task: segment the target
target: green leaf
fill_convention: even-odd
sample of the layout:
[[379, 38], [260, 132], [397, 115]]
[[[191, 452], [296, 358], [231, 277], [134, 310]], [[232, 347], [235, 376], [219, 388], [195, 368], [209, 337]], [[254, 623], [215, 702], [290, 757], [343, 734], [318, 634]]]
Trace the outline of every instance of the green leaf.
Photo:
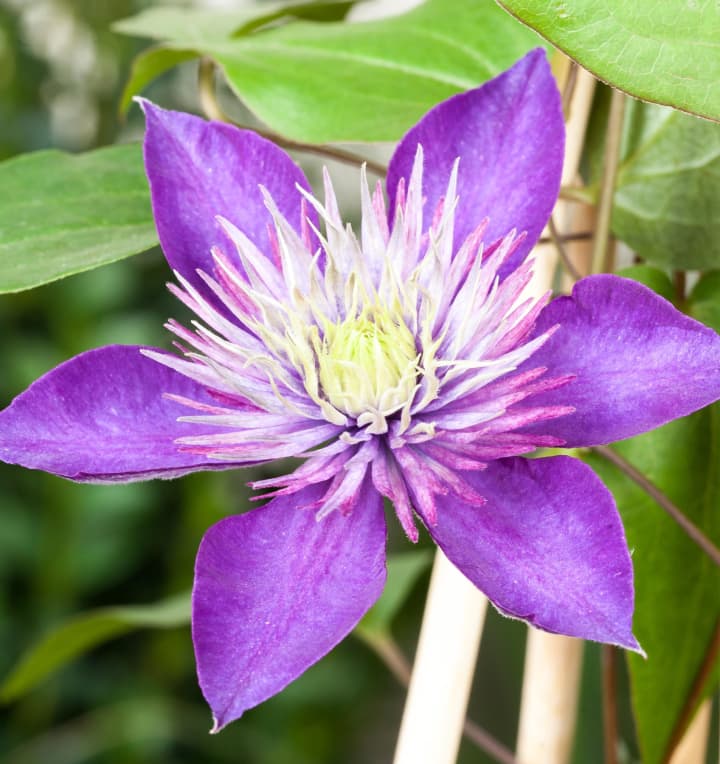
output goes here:
[[624, 0], [560, 0], [550, 3], [545, 0], [498, 0], [507, 10], [546, 38], [604, 81], [637, 97], [720, 120], [720, 11], [715, 0], [638, 0], [631, 2]]
[[131, 144], [106, 148], [79, 155], [71, 155], [52, 150], [23, 155], [0, 163], [0, 293], [20, 291], [127, 257], [149, 249], [158, 243], [150, 205], [148, 185], [145, 177], [140, 146]]
[[190, 623], [190, 593], [182, 593], [152, 605], [144, 606], [103, 608], [80, 615], [68, 621], [46, 635], [26, 652], [15, 667], [0, 686], [0, 702], [7, 703], [16, 699], [30, 690], [49, 675], [90, 649], [111, 639], [140, 628], [173, 628]]
[[665, 108], [634, 102], [628, 104], [627, 128], [623, 159], [619, 171], [613, 211], [612, 227], [614, 233], [650, 262], [677, 269], [707, 269], [720, 264], [720, 216], [717, 211], [720, 204], [720, 125]]
[[432, 559], [432, 552], [428, 550], [418, 550], [395, 555], [389, 557], [387, 563], [388, 572], [386, 586], [380, 598], [370, 611], [365, 615], [356, 628], [355, 633], [362, 638], [374, 635], [381, 635], [388, 632], [392, 621], [404, 603], [421, 574], [428, 568]]
[[[378, 21], [358, 23], [322, 23], [300, 22], [262, 29], [249, 35], [231, 37], [232, 26], [226, 21], [224, 30], [201, 28], [184, 31], [174, 27], [161, 34], [176, 47], [193, 48], [219, 62], [233, 90], [258, 117], [278, 133], [299, 141], [318, 143], [337, 141], [395, 141], [436, 103], [456, 93], [477, 86], [506, 68], [540, 42], [534, 33], [521, 26], [491, 2], [468, 3], [463, 0], [431, 0], [403, 15]], [[125, 21], [115, 28], [127, 32], [131, 29]]]
[[692, 291], [689, 301], [690, 312], [693, 317], [720, 332], [720, 271], [709, 271], [702, 276]]
[[[720, 611], [720, 571], [660, 507], [615, 467], [597, 455], [589, 454], [587, 460], [613, 492], [622, 516], [634, 563], [636, 600], [634, 627], [635, 634], [648, 655], [647, 661], [636, 655], [628, 655], [633, 704], [639, 741], [645, 764], [660, 763], [686, 706], [693, 683], [706, 655]], [[615, 445], [615, 449], [653, 482], [699, 527], [717, 543], [720, 537], [720, 404], [646, 434]]]
[[134, 60], [131, 69], [130, 76], [125, 86], [119, 107], [120, 114], [126, 113], [131, 104], [133, 96], [139, 93], [151, 82], [162, 74], [179, 64], [198, 57], [198, 53], [191, 49], [174, 48], [163, 45], [158, 45], [141, 52]]
[[246, 9], [230, 12], [188, 8], [166, 7], [149, 8], [134, 16], [117, 22], [114, 26], [115, 31], [130, 35], [160, 40], [166, 43], [149, 48], [135, 58], [129, 79], [124, 89], [119, 108], [121, 114], [125, 113], [130, 106], [133, 96], [139, 93], [153, 80], [176, 65], [198, 57], [200, 49], [206, 44], [250, 33], [263, 25], [287, 16], [328, 21], [343, 19], [354, 0], [326, 0], [322, 2], [265, 2]]
[[675, 300], [675, 291], [672, 283], [666, 272], [659, 269], [646, 265], [634, 265], [618, 271], [618, 275], [623, 277], [632, 279], [648, 287], [666, 299], [671, 302]]
[[[645, 764], [664, 764], [681, 732], [703, 697], [709, 694], [718, 678], [717, 664], [711, 671], [700, 696], [691, 699], [694, 682], [708, 657], [720, 612], [720, 570], [640, 487], [599, 454], [587, 452], [584, 457], [615, 495], [633, 557], [636, 593], [634, 632], [648, 655], [647, 661], [628, 652], [632, 702], [638, 738]], [[646, 434], [616, 444], [612, 447], [657, 486], [680, 510], [716, 544], [720, 541], [720, 408], [719, 402], [712, 406]], [[703, 276], [689, 297], [688, 312], [720, 330], [720, 271]], [[646, 266], [623, 271], [635, 271], [635, 278], [662, 293], [673, 289], [666, 274]]]
[[205, 9], [184, 8], [168, 6], [148, 8], [136, 15], [119, 21], [113, 24], [114, 31], [133, 36], [146, 37], [160, 41], [176, 43], [200, 49], [206, 44], [244, 35], [274, 21], [287, 17], [314, 19], [326, 22], [342, 19], [353, 4], [353, 0], [326, 0], [322, 2], [309, 2], [305, 0], [291, 2], [281, 1], [250, 3], [241, 9], [229, 11], [212, 11]]

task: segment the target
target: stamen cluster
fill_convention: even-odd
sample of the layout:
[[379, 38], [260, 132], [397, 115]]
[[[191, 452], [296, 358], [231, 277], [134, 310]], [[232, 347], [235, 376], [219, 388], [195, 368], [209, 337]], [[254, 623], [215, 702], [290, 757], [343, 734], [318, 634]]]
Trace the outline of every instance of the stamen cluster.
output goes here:
[[[523, 292], [531, 277], [531, 259], [501, 280], [498, 272], [522, 239], [512, 232], [485, 251], [482, 240], [486, 222], [477, 227], [456, 250], [453, 238], [458, 162], [454, 164], [443, 200], [438, 204], [429, 229], [423, 232], [422, 149], [419, 145], [407, 189], [400, 183], [390, 226], [380, 183], [372, 196], [362, 173], [362, 222], [360, 238], [342, 222], [330, 178], [326, 172], [324, 205], [302, 187], [304, 220], [300, 233], [285, 219], [268, 193], [263, 194], [274, 224], [270, 258], [226, 219], [218, 220], [237, 250], [232, 258], [218, 247], [213, 248], [214, 274], [198, 273], [216, 299], [214, 304], [178, 273], [181, 288], [169, 287], [201, 320], [193, 333], [172, 320], [167, 326], [183, 343], [186, 360], [148, 350], [146, 354], [215, 391], [218, 407], [177, 398], [199, 412], [182, 420], [216, 426], [223, 431], [178, 439], [181, 447], [217, 459], [250, 463], [286, 456], [310, 457], [308, 465], [281, 479], [256, 483], [288, 492], [335, 474], [332, 495], [323, 502], [323, 515], [353, 498], [370, 465], [376, 487], [394, 501], [399, 518], [411, 538], [416, 536], [410, 506], [418, 507], [433, 522], [436, 496], [450, 491], [473, 498], [458, 469], [483, 469], [485, 460], [532, 451], [539, 445], [560, 445], [558, 439], [516, 432], [520, 427], [571, 412], [569, 406], [526, 407], [521, 403], [534, 393], [562, 385], [570, 378], [542, 379], [544, 367], [515, 372], [555, 330], [529, 340], [536, 317], [548, 299], [524, 299]], [[402, 475], [422, 471], [424, 488], [410, 499]], [[320, 216], [323, 230], [311, 223], [310, 208]]]

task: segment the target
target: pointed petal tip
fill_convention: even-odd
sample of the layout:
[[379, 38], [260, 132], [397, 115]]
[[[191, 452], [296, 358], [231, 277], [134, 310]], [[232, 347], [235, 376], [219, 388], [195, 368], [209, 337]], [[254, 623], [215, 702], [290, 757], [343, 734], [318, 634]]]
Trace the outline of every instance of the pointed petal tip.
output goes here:
[[[490, 217], [486, 240], [490, 244], [502, 238], [514, 226], [527, 231], [501, 277], [505, 276], [521, 263], [539, 236], [548, 219], [558, 194], [564, 153], [564, 127], [560, 95], [544, 49], [535, 48], [508, 69], [478, 88], [457, 94], [435, 106], [402, 138], [389, 163], [387, 182], [390, 210], [395, 210], [401, 194], [400, 181], [411, 178], [417, 144], [424, 146], [423, 194], [426, 198], [424, 228], [428, 227], [439, 198], [444, 194], [455, 159], [461, 155], [457, 186], [458, 203], [455, 218], [454, 241], [457, 248], [477, 226], [478, 219]], [[475, 183], [476, 177], [483, 177], [483, 185]]]
[[619, 643], [619, 646], [627, 650], [635, 653], [642, 657], [643, 659], [647, 660], [648, 656], [646, 652], [642, 647], [639, 642], [631, 632], [629, 638]]
[[604, 645], [607, 645], [631, 652], [635, 653], [646, 659], [647, 655], [634, 635], [629, 624], [625, 627], [620, 623], [606, 623], [605, 627], [577, 634], [578, 638], [584, 639]]
[[237, 715], [227, 718], [221, 714], [216, 715], [213, 710], [212, 717], [213, 725], [208, 734], [212, 735], [216, 735], [222, 731], [231, 723], [240, 719], [244, 713], [244, 710]]
[[156, 104], [150, 100], [142, 96], [137, 95], [133, 97], [133, 101], [140, 107], [146, 120], [146, 125], [153, 120], [158, 120], [162, 118], [162, 115], [171, 113], [170, 111]]
[[640, 283], [612, 274], [597, 274], [577, 281], [571, 295], [551, 301], [540, 314], [534, 332], [537, 337], [550, 326], [560, 323], [561, 329], [532, 356], [532, 366], [545, 365], [552, 376], [574, 373], [577, 379], [568, 387], [539, 394], [534, 400], [536, 405], [551, 405], [555, 402], [575, 406], [576, 414], [542, 425], [543, 434], [562, 437], [570, 448], [610, 443], [640, 434], [713, 403], [720, 397], [720, 337], [714, 331], [679, 311], [667, 301]]
[[166, 393], [210, 404], [213, 400], [200, 384], [155, 361], [153, 354], [166, 358], [166, 351], [135, 345], [110, 345], [85, 352], [66, 361], [39, 378], [0, 413], [0, 461], [46, 472], [78, 482], [110, 483], [176, 477], [197, 470], [227, 469], [228, 465], [200, 456], [180, 453], [174, 443], [180, 435], [198, 432], [197, 426], [177, 421], [186, 410]]

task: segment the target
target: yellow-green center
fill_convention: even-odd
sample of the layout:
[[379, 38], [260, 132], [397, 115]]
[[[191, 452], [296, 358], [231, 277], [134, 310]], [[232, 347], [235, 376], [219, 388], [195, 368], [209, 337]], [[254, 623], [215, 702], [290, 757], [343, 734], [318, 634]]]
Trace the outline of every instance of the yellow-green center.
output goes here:
[[419, 359], [413, 336], [404, 323], [384, 309], [375, 309], [340, 323], [328, 325], [318, 354], [319, 378], [326, 399], [336, 408], [353, 417], [357, 417], [366, 412], [373, 412], [385, 416], [399, 409], [409, 401], [415, 390]]

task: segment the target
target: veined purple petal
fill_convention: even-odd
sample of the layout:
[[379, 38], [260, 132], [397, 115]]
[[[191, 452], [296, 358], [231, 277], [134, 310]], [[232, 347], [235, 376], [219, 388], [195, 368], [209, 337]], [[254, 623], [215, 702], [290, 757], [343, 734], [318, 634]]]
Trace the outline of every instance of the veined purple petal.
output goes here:
[[491, 462], [483, 472], [466, 473], [466, 478], [488, 502], [483, 506], [475, 506], [454, 498], [439, 510], [436, 523], [426, 522], [431, 535], [453, 563], [505, 614], [522, 619], [546, 631], [614, 644], [641, 652], [631, 628], [633, 601], [632, 567], [622, 527], [612, 496], [592, 470], [578, 460], [563, 456], [532, 460], [515, 458]]
[[611, 275], [587, 277], [576, 284], [571, 296], [557, 298], [544, 309], [534, 331], [538, 335], [557, 323], [561, 328], [527, 361], [526, 366], [547, 366], [549, 375], [575, 374], [577, 378], [561, 388], [533, 396], [532, 403], [538, 405], [568, 405], [575, 408], [575, 413], [533, 427], [533, 431], [561, 437], [569, 447], [603, 444], [635, 435], [697, 410], [720, 398], [720, 336], [714, 331], [679, 312], [667, 301], [637, 282]]
[[236, 465], [181, 451], [175, 442], [178, 437], [210, 431], [205, 426], [177, 421], [188, 412], [186, 407], [175, 399], [163, 397], [165, 393], [212, 406], [218, 403], [202, 386], [142, 355], [138, 346], [109, 346], [83, 353], [55, 368], [36, 381], [0, 413], [0, 460], [44, 471], [81, 482], [124, 482], [161, 477], [168, 478], [203, 469], [224, 469]]
[[188, 114], [162, 109], [145, 100], [141, 100], [147, 123], [144, 147], [145, 163], [150, 185], [154, 216], [163, 250], [171, 267], [204, 292], [196, 269], [212, 272], [211, 248], [217, 244], [228, 253], [234, 253], [234, 246], [215, 219], [220, 215], [236, 226], [266, 255], [271, 256], [272, 246], [268, 230], [273, 220], [265, 206], [259, 184], [268, 189], [281, 213], [301, 232], [302, 228], [302, 197], [295, 185], [310, 188], [303, 172], [281, 148], [252, 132], [219, 122], [208, 122]]
[[444, 193], [454, 161], [460, 157], [457, 191], [459, 197], [454, 230], [455, 251], [485, 216], [490, 219], [484, 240], [490, 244], [506, 235], [512, 228], [529, 233], [502, 271], [506, 273], [523, 260], [534, 244], [548, 219], [558, 194], [564, 149], [564, 126], [559, 94], [544, 52], [536, 48], [510, 69], [477, 89], [455, 96], [435, 107], [405, 135], [390, 162], [387, 185], [390, 201], [390, 215], [394, 209], [398, 184], [409, 179], [418, 142], [423, 146], [425, 157], [423, 193], [427, 198], [424, 209], [423, 230], [427, 230]]
[[325, 492], [327, 483], [308, 487], [289, 497], [279, 497], [257, 510], [221, 521], [206, 533], [198, 553], [193, 594], [193, 634], [200, 685], [214, 715], [214, 732], [282, 689], [343, 639], [380, 595], [385, 581], [385, 527], [382, 500], [367, 480], [351, 513], [333, 512], [317, 522], [314, 504]]

